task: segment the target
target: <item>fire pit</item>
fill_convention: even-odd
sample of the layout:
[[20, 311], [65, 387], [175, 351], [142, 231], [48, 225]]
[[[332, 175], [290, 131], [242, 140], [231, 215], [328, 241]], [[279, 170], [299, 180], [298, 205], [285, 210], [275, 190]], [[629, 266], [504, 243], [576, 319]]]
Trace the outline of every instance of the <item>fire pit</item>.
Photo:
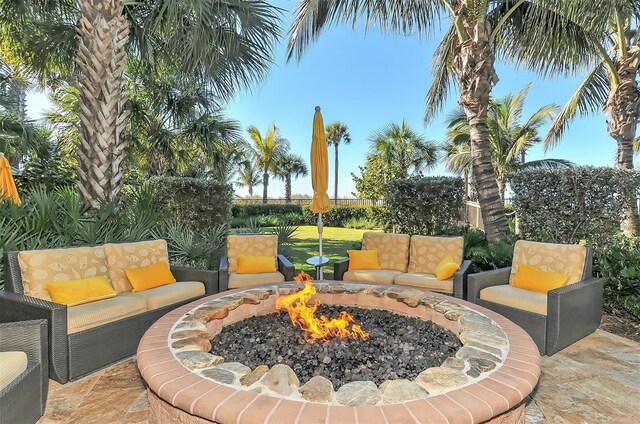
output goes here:
[[501, 316], [466, 302], [409, 287], [337, 282], [319, 282], [314, 285], [307, 283], [262, 286], [218, 294], [178, 309], [159, 320], [145, 335], [138, 349], [138, 366], [148, 385], [153, 420], [157, 422], [282, 423], [489, 422], [518, 422], [523, 419], [523, 400], [536, 386], [540, 371], [538, 349], [525, 332]]

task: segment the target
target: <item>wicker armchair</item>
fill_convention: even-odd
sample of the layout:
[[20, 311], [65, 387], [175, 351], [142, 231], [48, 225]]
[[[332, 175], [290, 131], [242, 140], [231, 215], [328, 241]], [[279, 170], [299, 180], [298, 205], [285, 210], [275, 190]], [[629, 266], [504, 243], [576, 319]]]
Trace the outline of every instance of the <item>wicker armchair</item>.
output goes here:
[[[583, 246], [537, 243], [520, 240], [516, 242], [512, 267], [468, 275], [468, 300], [501, 314], [523, 328], [534, 340], [542, 354], [552, 355], [595, 331], [601, 322], [603, 299], [603, 279], [592, 277], [592, 248]], [[572, 274], [569, 284], [543, 294], [520, 289], [509, 285], [519, 263], [532, 264], [531, 258], [534, 254], [538, 257], [533, 261], [542, 268], [554, 266], [550, 271]], [[568, 254], [579, 260], [567, 261]]]
[[47, 324], [46, 320], [33, 320], [0, 324], [0, 352], [23, 352], [27, 357], [26, 369], [0, 390], [0, 422], [7, 423], [35, 423], [44, 413], [46, 405], [49, 379], [48, 378], [48, 367]]

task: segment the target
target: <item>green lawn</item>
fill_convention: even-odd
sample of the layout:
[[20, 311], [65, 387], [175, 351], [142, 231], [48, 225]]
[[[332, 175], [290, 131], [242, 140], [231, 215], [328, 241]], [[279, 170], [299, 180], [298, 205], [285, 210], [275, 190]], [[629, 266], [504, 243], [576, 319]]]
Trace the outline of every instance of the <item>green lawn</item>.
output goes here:
[[[323, 233], [323, 255], [330, 259], [329, 264], [325, 265], [324, 272], [325, 279], [331, 279], [333, 276], [333, 262], [343, 259], [347, 256], [346, 250], [354, 248], [354, 243], [361, 242], [363, 233], [371, 230], [361, 230], [332, 227], [325, 227]], [[293, 237], [294, 241], [291, 250], [290, 260], [294, 263], [298, 271], [302, 270], [310, 274], [315, 278], [315, 269], [313, 266], [306, 264], [306, 259], [313, 256], [318, 256], [319, 252], [318, 236], [317, 227], [313, 226], [299, 226]]]

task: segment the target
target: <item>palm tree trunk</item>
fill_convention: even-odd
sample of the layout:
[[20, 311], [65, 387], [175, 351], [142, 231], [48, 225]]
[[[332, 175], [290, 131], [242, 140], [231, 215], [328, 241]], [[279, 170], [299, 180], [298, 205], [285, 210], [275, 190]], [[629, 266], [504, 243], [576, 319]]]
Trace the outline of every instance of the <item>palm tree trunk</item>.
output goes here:
[[253, 185], [249, 184], [248, 187], [248, 191], [249, 197], [253, 197]]
[[338, 198], [338, 189], [339, 161], [338, 144], [334, 144], [335, 150], [335, 159], [334, 180], [334, 204], [337, 204]]
[[505, 204], [505, 197], [506, 183], [506, 179], [504, 175], [500, 173], [496, 178], [500, 198], [503, 205]]
[[[611, 89], [606, 106], [608, 118], [607, 122], [609, 134], [616, 140], [618, 148], [617, 153], [617, 168], [624, 170], [633, 170], [633, 143], [635, 138], [640, 111], [640, 92], [637, 85], [638, 63], [633, 54], [629, 54], [627, 58], [616, 57], [615, 61], [620, 85]], [[640, 216], [638, 210], [637, 200], [635, 194], [630, 197], [624, 212], [624, 217], [621, 223], [621, 229], [627, 236], [637, 236], [640, 232]]]
[[489, 241], [495, 241], [509, 234], [508, 223], [501, 200], [492, 163], [491, 150], [489, 143], [489, 135], [487, 123], [487, 112], [492, 88], [498, 80], [494, 67], [495, 58], [489, 41], [490, 27], [489, 22], [473, 21], [465, 26], [468, 38], [459, 45], [460, 53], [456, 58], [455, 64], [459, 82], [460, 92], [459, 103], [463, 108], [469, 122], [472, 159], [472, 174], [477, 193], [486, 235]]
[[285, 196], [286, 202], [287, 204], [291, 203], [292, 191], [292, 181], [291, 174], [287, 174], [285, 177]]
[[125, 81], [125, 74], [127, 58], [126, 47], [129, 37], [129, 24], [124, 12], [124, 4], [118, 0], [82, 0], [80, 4], [80, 19], [77, 27], [78, 49], [76, 60], [78, 76], [80, 114], [80, 144], [78, 150], [78, 167], [79, 189], [82, 196], [94, 208], [100, 207], [100, 199], [111, 200], [117, 196], [123, 184], [125, 151], [126, 143], [122, 136], [127, 121]]
[[267, 169], [265, 169], [263, 175], [263, 204], [267, 204], [268, 194], [269, 174]]
[[465, 191], [465, 201], [468, 201], [470, 198], [470, 190], [469, 183], [470, 185], [469, 177], [469, 173], [468, 171], [464, 171], [464, 175]]

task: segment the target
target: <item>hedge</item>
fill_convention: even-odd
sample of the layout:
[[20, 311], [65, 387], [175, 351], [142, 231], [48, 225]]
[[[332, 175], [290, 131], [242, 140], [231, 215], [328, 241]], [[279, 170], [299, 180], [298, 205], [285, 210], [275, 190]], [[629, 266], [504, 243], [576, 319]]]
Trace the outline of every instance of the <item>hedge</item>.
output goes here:
[[[322, 216], [324, 225], [334, 227], [343, 227], [349, 221], [353, 219], [363, 220], [364, 219], [375, 222], [382, 227], [387, 227], [391, 218], [389, 208], [385, 206], [359, 206], [333, 205], [330, 210]], [[312, 213], [309, 206], [307, 205], [302, 207], [303, 221], [309, 225], [316, 225], [317, 221], [317, 214]]]
[[151, 180], [154, 204], [162, 208], [164, 219], [173, 220], [184, 223], [188, 228], [197, 231], [203, 231], [221, 225], [228, 225], [232, 219], [231, 210], [233, 195], [233, 190], [230, 185], [211, 180], [180, 177], [156, 177]]
[[392, 181], [389, 185], [390, 197], [388, 203], [391, 213], [395, 230], [401, 233], [431, 235], [446, 234], [456, 230], [460, 226], [464, 202], [464, 183], [461, 178], [453, 177], [414, 177], [409, 179]]
[[624, 198], [640, 188], [640, 173], [604, 167], [584, 167], [580, 166], [565, 169], [521, 171], [511, 176], [509, 182], [513, 192], [512, 203], [518, 218], [520, 234], [525, 239], [547, 242], [564, 243], [576, 243], [583, 239], [594, 245], [602, 244], [611, 238], [619, 229], [623, 214]]
[[302, 215], [302, 208], [300, 205], [290, 204], [234, 204], [232, 208], [232, 214], [234, 218], [246, 218], [270, 215], [281, 215], [295, 213]]

